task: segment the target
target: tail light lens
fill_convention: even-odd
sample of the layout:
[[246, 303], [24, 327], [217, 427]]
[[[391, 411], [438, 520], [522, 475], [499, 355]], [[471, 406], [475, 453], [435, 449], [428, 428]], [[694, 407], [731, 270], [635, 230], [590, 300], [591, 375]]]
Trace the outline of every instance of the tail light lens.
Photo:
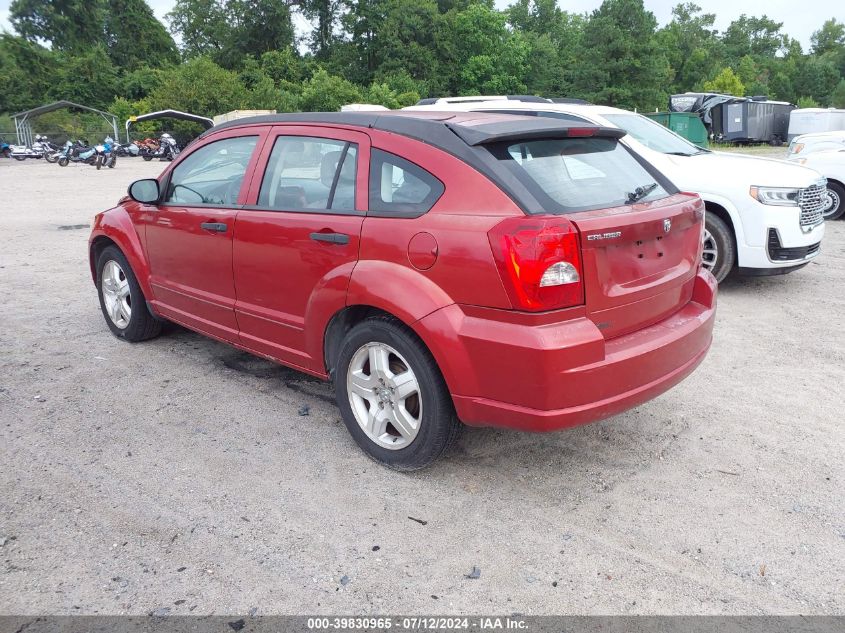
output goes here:
[[544, 311], [580, 305], [584, 302], [583, 278], [578, 233], [575, 227], [569, 221], [559, 218], [525, 218], [508, 218], [493, 228], [488, 235], [491, 246], [502, 280], [515, 309], [534, 312]]

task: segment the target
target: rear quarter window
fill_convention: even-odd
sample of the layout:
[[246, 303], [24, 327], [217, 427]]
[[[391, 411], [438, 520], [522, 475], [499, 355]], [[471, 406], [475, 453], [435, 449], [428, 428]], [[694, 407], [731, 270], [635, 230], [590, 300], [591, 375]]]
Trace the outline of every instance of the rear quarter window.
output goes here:
[[428, 212], [442, 195], [445, 190], [443, 183], [432, 174], [415, 164], [394, 154], [373, 148], [371, 152], [371, 161], [369, 183], [369, 214], [377, 216], [418, 217]]
[[659, 172], [633, 154], [614, 138], [587, 137], [583, 138], [543, 139], [503, 143], [493, 146], [490, 150], [502, 165], [513, 173], [544, 207], [532, 213], [567, 213], [618, 206], [635, 201], [652, 201], [678, 192]]

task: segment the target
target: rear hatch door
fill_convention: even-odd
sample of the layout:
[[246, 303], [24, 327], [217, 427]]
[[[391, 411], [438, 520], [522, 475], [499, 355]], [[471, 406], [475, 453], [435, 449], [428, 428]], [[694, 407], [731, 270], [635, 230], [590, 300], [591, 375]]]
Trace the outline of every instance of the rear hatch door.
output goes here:
[[689, 302], [700, 257], [703, 205], [697, 197], [687, 194], [677, 194], [654, 201], [572, 214], [568, 216], [580, 231], [586, 305], [588, 314], [607, 338], [623, 335], [657, 322], [667, 317]]

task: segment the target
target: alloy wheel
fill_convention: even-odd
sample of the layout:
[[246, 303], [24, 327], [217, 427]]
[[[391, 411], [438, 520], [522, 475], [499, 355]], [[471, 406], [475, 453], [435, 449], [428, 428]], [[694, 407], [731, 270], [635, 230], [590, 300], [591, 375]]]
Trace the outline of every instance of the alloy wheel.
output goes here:
[[702, 266], [706, 269], [712, 272], [714, 269], [718, 261], [718, 246], [712, 234], [705, 228], [703, 239]]
[[128, 326], [131, 318], [131, 293], [128, 279], [120, 265], [115, 260], [109, 260], [104, 266], [102, 272], [101, 287], [104, 304], [107, 314], [116, 327], [124, 329]]
[[349, 401], [354, 417], [369, 439], [380, 447], [392, 450], [405, 449], [417, 437], [422, 417], [422, 400], [419, 382], [406, 359], [394, 348], [384, 343], [374, 342], [362, 346], [355, 352], [349, 364], [346, 378]]
[[829, 218], [835, 212], [839, 209], [841, 202], [839, 194], [832, 188], [828, 187], [826, 191], [827, 197], [826, 203], [822, 210], [822, 214], [825, 219]]

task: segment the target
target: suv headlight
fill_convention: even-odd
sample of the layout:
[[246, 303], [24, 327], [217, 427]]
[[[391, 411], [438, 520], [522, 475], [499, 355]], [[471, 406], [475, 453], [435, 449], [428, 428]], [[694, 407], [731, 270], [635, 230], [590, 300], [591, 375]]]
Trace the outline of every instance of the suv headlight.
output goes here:
[[750, 195], [762, 204], [780, 206], [794, 206], [798, 204], [798, 198], [800, 190], [795, 188], [767, 187], [752, 186], [749, 190]]
[[789, 149], [791, 154], [795, 154], [799, 153], [804, 149], [805, 145], [804, 143], [797, 143], [789, 147]]

